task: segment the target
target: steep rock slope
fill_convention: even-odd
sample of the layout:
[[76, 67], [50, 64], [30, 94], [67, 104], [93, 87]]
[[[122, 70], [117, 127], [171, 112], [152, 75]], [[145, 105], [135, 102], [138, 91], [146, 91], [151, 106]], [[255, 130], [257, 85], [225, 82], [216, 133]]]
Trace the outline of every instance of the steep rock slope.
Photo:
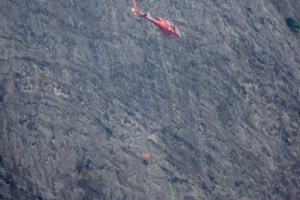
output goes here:
[[[29, 1], [1, 0], [0, 5], [0, 61], [1, 65], [0, 88], [1, 129], [0, 140], [0, 198], [5, 199], [216, 199], [299, 199], [300, 175], [299, 123], [300, 119], [300, 71], [299, 42], [287, 27], [281, 15], [270, 1], [229, 1], [225, 0], [201, 1], [139, 1], [140, 9], [149, 10], [153, 15], [172, 19], [184, 35], [176, 41], [165, 38], [154, 26], [143, 20], [134, 17], [130, 11], [131, 1], [115, 1], [37, 0]], [[151, 152], [151, 161], [147, 166], [142, 163], [141, 158], [144, 152]], [[177, 178], [174, 182], [170, 181], [172, 176]]]

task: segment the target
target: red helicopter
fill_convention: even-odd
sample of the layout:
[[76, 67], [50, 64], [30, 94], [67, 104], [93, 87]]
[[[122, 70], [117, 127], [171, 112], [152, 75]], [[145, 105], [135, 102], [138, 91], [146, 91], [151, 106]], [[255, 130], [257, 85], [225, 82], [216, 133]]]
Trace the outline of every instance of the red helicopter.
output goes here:
[[132, 0], [133, 4], [132, 12], [135, 13], [133, 14], [139, 17], [142, 17], [148, 20], [153, 23], [161, 30], [165, 33], [165, 35], [170, 37], [171, 38], [177, 38], [181, 36], [180, 32], [179, 31], [172, 23], [165, 19], [161, 18], [157, 18], [155, 19], [151, 17], [149, 13], [145, 13], [139, 10], [138, 9], [137, 5], [135, 0]]

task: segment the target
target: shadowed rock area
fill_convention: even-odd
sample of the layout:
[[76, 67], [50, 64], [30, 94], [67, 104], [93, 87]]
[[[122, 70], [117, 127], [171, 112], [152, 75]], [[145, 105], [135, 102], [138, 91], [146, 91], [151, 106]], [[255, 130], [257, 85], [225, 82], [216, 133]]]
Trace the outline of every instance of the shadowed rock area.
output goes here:
[[[92, 0], [87, 1], [67, 0], [0, 0], [0, 199], [49, 199], [152, 200], [215, 200], [219, 199], [292, 200], [300, 199], [300, 50], [299, 35], [289, 30], [281, 13], [285, 12], [300, 20], [296, 12], [300, 2], [284, 0], [275, 5], [271, 0], [234, 1], [222, 0], [203, 1], [195, 0], [138, 1], [139, 7], [155, 16], [170, 19], [181, 31], [182, 37], [174, 40], [165, 37], [155, 26], [131, 13], [131, 0], [124, 1]], [[148, 165], [143, 164], [142, 157], [145, 152], [152, 154]]]

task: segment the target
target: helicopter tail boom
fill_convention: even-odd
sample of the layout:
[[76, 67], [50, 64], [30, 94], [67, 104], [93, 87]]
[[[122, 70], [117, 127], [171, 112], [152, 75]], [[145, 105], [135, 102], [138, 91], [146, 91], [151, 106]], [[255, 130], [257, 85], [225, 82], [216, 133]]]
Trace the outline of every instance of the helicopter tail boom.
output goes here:
[[148, 13], [141, 12], [138, 8], [135, 0], [132, 0], [133, 6], [132, 11], [134, 15], [141, 17], [145, 17], [147, 14]]

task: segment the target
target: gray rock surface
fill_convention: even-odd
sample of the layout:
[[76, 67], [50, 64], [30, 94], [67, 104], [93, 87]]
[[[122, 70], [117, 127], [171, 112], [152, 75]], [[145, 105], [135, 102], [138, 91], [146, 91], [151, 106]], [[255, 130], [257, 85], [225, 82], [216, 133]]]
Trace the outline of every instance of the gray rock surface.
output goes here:
[[[168, 18], [178, 26], [183, 36], [176, 40], [167, 39], [150, 23], [131, 15], [131, 1], [79, 0], [0, 0], [0, 7], [0, 199], [116, 199], [129, 200], [152, 199], [169, 200], [230, 199], [293, 200], [300, 199], [300, 50], [299, 35], [292, 33], [285, 24], [282, 12], [296, 13], [299, 2], [285, 0], [280, 11], [270, 0], [234, 1], [222, 0], [202, 1], [196, 0], [138, 1], [140, 7], [155, 16]], [[151, 153], [151, 161], [147, 166], [142, 163], [142, 155], [147, 152]], [[171, 181], [172, 176], [176, 177], [175, 182]]]

